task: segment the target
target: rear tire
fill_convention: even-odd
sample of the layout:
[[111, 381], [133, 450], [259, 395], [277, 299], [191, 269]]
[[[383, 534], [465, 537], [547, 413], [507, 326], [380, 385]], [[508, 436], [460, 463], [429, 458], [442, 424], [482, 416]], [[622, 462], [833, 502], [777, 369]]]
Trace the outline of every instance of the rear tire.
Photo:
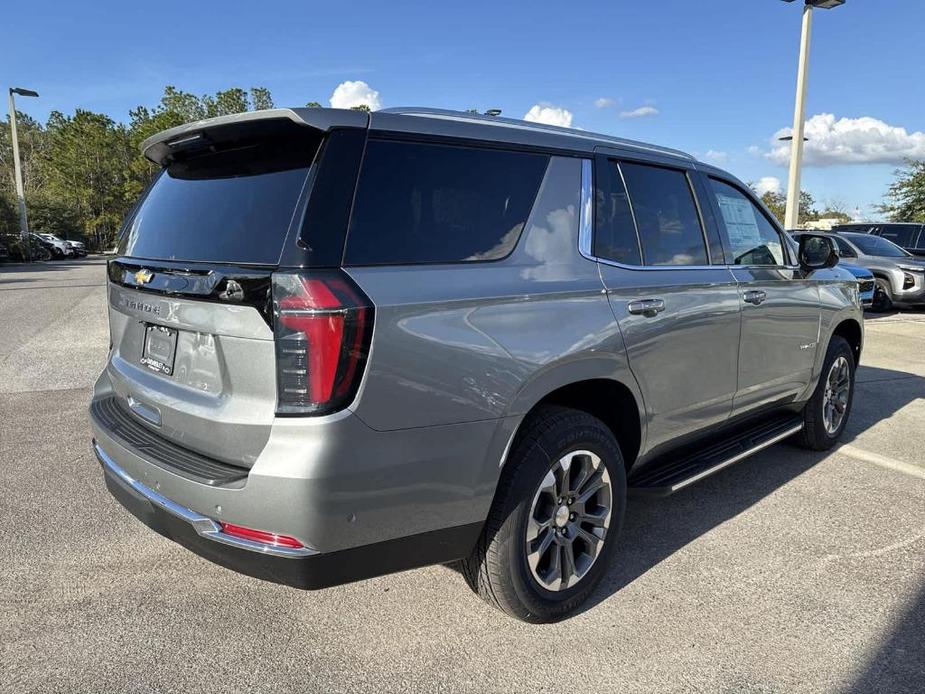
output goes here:
[[811, 450], [822, 451], [832, 448], [842, 434], [849, 418], [853, 398], [856, 368], [853, 351], [845, 339], [837, 335], [832, 337], [827, 351], [819, 381], [812, 397], [805, 406], [803, 411], [804, 427], [798, 436], [798, 444]]
[[871, 311], [880, 313], [890, 311], [893, 307], [892, 289], [889, 281], [878, 277], [875, 281], [875, 288], [873, 302], [870, 308]]
[[610, 429], [596, 418], [584, 412], [560, 406], [543, 406], [524, 423], [508, 458], [484, 530], [472, 554], [462, 562], [462, 572], [471, 588], [491, 605], [520, 620], [535, 623], [553, 622], [569, 617], [588, 599], [611, 564], [626, 505], [626, 476], [622, 453]]

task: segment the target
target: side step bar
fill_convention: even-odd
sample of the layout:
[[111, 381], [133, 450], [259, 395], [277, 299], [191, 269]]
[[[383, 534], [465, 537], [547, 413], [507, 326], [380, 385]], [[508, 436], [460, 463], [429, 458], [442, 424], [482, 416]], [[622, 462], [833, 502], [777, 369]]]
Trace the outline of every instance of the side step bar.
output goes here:
[[706, 447], [663, 462], [643, 471], [639, 476], [631, 476], [629, 483], [630, 491], [636, 494], [655, 496], [666, 496], [678, 491], [801, 431], [803, 427], [802, 418], [797, 415], [785, 415], [737, 433], [716, 443], [711, 443]]

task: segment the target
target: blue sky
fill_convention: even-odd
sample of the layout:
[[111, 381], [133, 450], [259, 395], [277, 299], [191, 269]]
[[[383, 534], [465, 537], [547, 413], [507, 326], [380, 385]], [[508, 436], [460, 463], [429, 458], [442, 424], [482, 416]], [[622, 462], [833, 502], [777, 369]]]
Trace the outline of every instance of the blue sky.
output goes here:
[[[407, 2], [162, 2], [155, 4], [112, 2], [74, 3], [55, 1], [16, 4], [4, 10], [5, 33], [0, 51], [0, 84], [28, 86], [41, 92], [41, 99], [19, 101], [19, 108], [43, 120], [53, 108], [71, 113], [76, 107], [102, 111], [121, 121], [134, 105], [155, 105], [166, 83], [200, 94], [231, 86], [269, 86], [278, 105], [301, 105], [312, 99], [327, 104], [336, 87], [346, 81], [366, 83], [384, 106], [425, 105], [452, 108], [502, 108], [505, 116], [524, 117], [535, 105], [544, 118], [571, 120], [573, 126], [681, 148], [716, 162], [747, 181], [786, 179], [786, 167], [770, 150], [775, 132], [791, 125], [800, 21], [800, 6], [775, 0], [611, 0], [597, 3]], [[835, 200], [872, 216], [902, 155], [925, 157], [925, 52], [920, 33], [925, 24], [925, 3], [909, 0], [850, 0], [840, 9], [815, 12], [807, 118], [826, 113], [812, 121], [804, 186], [821, 202]], [[626, 117], [641, 108], [644, 115]]]

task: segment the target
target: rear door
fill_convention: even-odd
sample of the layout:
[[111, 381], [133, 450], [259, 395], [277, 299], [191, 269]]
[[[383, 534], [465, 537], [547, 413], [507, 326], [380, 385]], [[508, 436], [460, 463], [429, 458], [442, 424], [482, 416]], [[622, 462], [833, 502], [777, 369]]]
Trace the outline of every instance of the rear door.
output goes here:
[[738, 366], [738, 386], [733, 409], [733, 415], [743, 414], [759, 407], [792, 399], [810, 383], [819, 338], [821, 317], [819, 288], [816, 282], [804, 276], [793, 259], [782, 235], [751, 194], [734, 181], [710, 176], [704, 178], [729, 255], [732, 273], [737, 283], [742, 319]]
[[119, 255], [109, 266], [109, 306], [112, 347], [107, 369], [117, 403], [136, 420], [178, 444], [229, 463], [248, 466], [254, 462], [267, 441], [276, 408], [276, 361], [271, 316], [271, 277], [302, 222], [301, 210], [321, 138], [317, 130], [287, 122], [256, 124], [227, 135], [208, 131], [193, 138], [193, 146], [171, 155], [129, 220], [120, 241]]
[[591, 254], [598, 259], [611, 306], [623, 335], [630, 365], [644, 396], [647, 421], [647, 442], [649, 450], [722, 422], [730, 415], [736, 390], [741, 309], [735, 280], [724, 264], [723, 251], [717, 237], [709, 235], [693, 189], [692, 172], [684, 168], [608, 155], [596, 158], [596, 193], [595, 230]]

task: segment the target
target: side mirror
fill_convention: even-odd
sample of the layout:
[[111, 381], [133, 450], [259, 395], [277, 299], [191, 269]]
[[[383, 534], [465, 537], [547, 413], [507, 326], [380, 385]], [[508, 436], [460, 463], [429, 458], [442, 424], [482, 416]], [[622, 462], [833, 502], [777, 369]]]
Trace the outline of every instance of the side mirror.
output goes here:
[[802, 234], [800, 238], [799, 247], [799, 264], [803, 270], [810, 271], [834, 267], [839, 261], [839, 255], [832, 239], [819, 235]]

